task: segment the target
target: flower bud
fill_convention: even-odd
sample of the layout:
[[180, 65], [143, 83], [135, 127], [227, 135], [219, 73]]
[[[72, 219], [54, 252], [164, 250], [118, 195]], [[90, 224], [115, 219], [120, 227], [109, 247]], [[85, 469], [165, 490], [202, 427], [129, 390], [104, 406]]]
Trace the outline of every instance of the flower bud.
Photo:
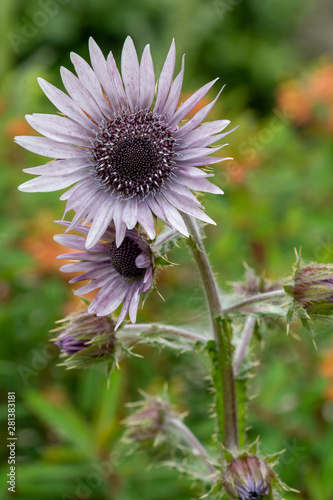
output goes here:
[[146, 396], [146, 400], [135, 404], [140, 407], [134, 413], [124, 420], [124, 422], [127, 427], [126, 437], [130, 440], [141, 444], [145, 442], [155, 441], [166, 436], [166, 425], [168, 417], [171, 413], [171, 409], [170, 405], [167, 401]]
[[287, 291], [293, 295], [295, 301], [304, 308], [309, 316], [325, 316], [333, 314], [333, 265], [329, 264], [322, 265], [316, 264], [311, 264], [307, 266], [296, 270], [294, 278], [294, 286], [287, 287]]
[[281, 289], [281, 284], [277, 282], [271, 281], [263, 277], [258, 276], [252, 268], [246, 266], [245, 269], [244, 279], [241, 281], [233, 282], [231, 283], [234, 293], [240, 296], [249, 296]]
[[60, 348], [61, 356], [65, 359], [65, 363], [69, 368], [76, 367], [80, 364], [86, 364], [97, 359], [104, 359], [115, 351], [115, 339], [114, 328], [115, 324], [111, 318], [107, 316], [98, 316], [90, 314], [86, 310], [71, 315], [60, 321], [63, 325], [53, 331], [60, 332], [53, 342]]
[[271, 478], [275, 476], [272, 470], [268, 466], [265, 461], [255, 456], [241, 456], [232, 460], [227, 467], [222, 479], [222, 483], [224, 487], [233, 498], [244, 500], [252, 500], [264, 498], [270, 493]]

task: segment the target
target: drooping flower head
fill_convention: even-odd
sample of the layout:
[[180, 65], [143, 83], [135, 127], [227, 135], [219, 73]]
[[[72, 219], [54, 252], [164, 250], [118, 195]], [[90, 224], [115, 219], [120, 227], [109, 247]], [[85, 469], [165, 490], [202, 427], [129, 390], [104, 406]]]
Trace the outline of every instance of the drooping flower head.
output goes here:
[[53, 339], [54, 343], [59, 347], [65, 365], [70, 368], [87, 365], [98, 360], [109, 360], [115, 355], [116, 341], [114, 330], [115, 324], [111, 317], [107, 316], [98, 316], [91, 314], [86, 309], [76, 313], [72, 314], [57, 323], [61, 324], [51, 332], [57, 332], [57, 337]]
[[[122, 302], [123, 305], [115, 327], [116, 330], [128, 312], [132, 324], [136, 321], [137, 311], [141, 293], [148, 291], [153, 286], [154, 272], [154, 257], [150, 250], [149, 242], [139, 236], [136, 230], [126, 230], [123, 241], [119, 247], [116, 246], [114, 225], [110, 224], [108, 228], [102, 236], [101, 240], [88, 250], [85, 247], [86, 237], [89, 227], [79, 225], [76, 230], [86, 236], [80, 236], [69, 234], [61, 234], [54, 237], [57, 242], [72, 249], [80, 250], [79, 252], [59, 255], [58, 258], [78, 261], [61, 267], [62, 272], [80, 272], [78, 276], [70, 280], [70, 284], [88, 280], [92, 280], [74, 292], [75, 295], [83, 295], [96, 289], [100, 289], [88, 308], [88, 313], [104, 316], [113, 312]], [[68, 222], [62, 222], [63, 225], [68, 226]]]
[[94, 347], [94, 357], [102, 356], [104, 354], [112, 352], [115, 342], [114, 329], [115, 325], [112, 319], [108, 316], [97, 316], [94, 314], [89, 314], [87, 310], [73, 314], [60, 321], [61, 325], [52, 332], [60, 332], [54, 342], [59, 348], [62, 354], [71, 355], [82, 351], [92, 346], [92, 340], [98, 337], [101, 338], [103, 335], [103, 342]]
[[229, 120], [219, 120], [200, 125], [214, 105], [218, 96], [184, 124], [179, 126], [185, 117], [207, 93], [216, 80], [203, 86], [177, 108], [182, 86], [184, 70], [184, 57], [180, 72], [173, 81], [176, 55], [175, 44], [172, 43], [159, 78], [157, 94], [155, 99], [155, 75], [149, 44], [145, 47], [140, 63], [132, 40], [129, 36], [124, 43], [121, 59], [121, 74], [118, 70], [112, 53], [105, 59], [98, 45], [91, 39], [89, 45], [92, 67], [77, 54], [72, 53], [71, 57], [77, 76], [66, 69], [61, 68], [61, 76], [69, 96], [42, 79], [38, 81], [45, 94], [64, 116], [44, 114], [33, 114], [26, 117], [30, 125], [46, 137], [26, 136], [17, 137], [16, 142], [31, 151], [57, 160], [44, 165], [24, 170], [39, 176], [21, 185], [19, 189], [23, 191], [53, 191], [75, 185], [60, 197], [67, 201], [65, 213], [73, 209], [76, 213], [69, 227], [74, 228], [84, 220], [83, 225], [91, 224], [86, 243], [86, 248], [92, 248], [103, 235], [112, 220], [115, 226], [117, 247], [121, 244], [127, 231], [140, 224], [152, 240], [155, 236], [154, 216], [160, 218], [176, 230], [187, 236], [188, 232], [180, 211], [207, 222], [215, 223], [202, 211], [203, 207], [190, 190], [217, 193], [223, 192], [205, 178], [211, 175], [197, 167], [219, 162], [226, 158], [206, 156], [222, 147], [208, 147], [228, 134], [220, 132], [229, 124]]

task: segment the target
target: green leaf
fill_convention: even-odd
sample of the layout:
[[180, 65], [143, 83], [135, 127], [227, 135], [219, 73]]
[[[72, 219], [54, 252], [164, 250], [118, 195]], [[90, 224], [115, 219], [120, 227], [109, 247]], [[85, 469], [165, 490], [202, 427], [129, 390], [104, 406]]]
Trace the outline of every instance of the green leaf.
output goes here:
[[156, 257], [155, 258], [155, 265], [162, 266], [174, 266], [175, 264], [170, 261], [169, 261], [165, 258], [160, 255]]
[[40, 419], [66, 441], [72, 443], [88, 457], [95, 457], [97, 453], [96, 444], [93, 434], [90, 427], [77, 410], [67, 402], [62, 401], [59, 403], [50, 402], [45, 396], [36, 391], [32, 390], [27, 392], [25, 399], [27, 404]]
[[96, 427], [97, 439], [100, 444], [105, 446], [105, 445], [112, 437], [116, 431], [119, 428], [117, 414], [117, 409], [120, 407], [119, 402], [122, 396], [123, 384], [123, 372], [119, 370], [113, 370], [107, 383], [105, 383], [105, 387], [101, 392], [99, 401], [96, 407]]

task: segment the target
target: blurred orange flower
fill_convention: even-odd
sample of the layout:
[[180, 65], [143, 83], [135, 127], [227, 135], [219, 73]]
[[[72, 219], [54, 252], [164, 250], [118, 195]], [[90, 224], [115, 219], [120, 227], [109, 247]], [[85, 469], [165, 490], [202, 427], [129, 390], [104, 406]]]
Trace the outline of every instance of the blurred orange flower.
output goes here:
[[314, 125], [330, 132], [333, 132], [333, 63], [324, 63], [317, 67], [309, 74], [299, 80], [292, 80], [281, 84], [277, 90], [277, 101], [278, 107], [293, 116], [292, 120], [297, 126]]
[[10, 139], [12, 139], [16, 136], [21, 135], [34, 135], [37, 133], [30, 126], [26, 121], [25, 119], [20, 117], [21, 118], [13, 118], [9, 119], [5, 125], [4, 130], [5, 135]]
[[327, 386], [325, 390], [325, 398], [330, 401], [333, 401], [333, 348], [332, 348], [328, 350], [327, 351], [321, 363], [320, 368], [320, 372], [322, 376], [326, 379], [327, 379]]

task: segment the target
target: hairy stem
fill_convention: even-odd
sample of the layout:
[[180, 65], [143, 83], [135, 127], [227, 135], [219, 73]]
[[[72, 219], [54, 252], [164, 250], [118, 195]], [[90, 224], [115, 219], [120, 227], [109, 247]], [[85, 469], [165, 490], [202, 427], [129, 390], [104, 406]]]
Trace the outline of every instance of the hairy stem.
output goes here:
[[235, 311], [243, 308], [243, 307], [251, 304], [269, 300], [271, 299], [280, 298], [287, 296], [287, 293], [283, 290], [276, 290], [271, 292], [261, 293], [248, 297], [243, 300], [236, 303], [224, 309], [223, 312], [225, 315]]
[[235, 384], [232, 362], [231, 329], [231, 325], [227, 320], [222, 318], [222, 306], [218, 287], [207, 254], [205, 250], [196, 220], [189, 216], [184, 215], [185, 220], [191, 234], [188, 241], [197, 264], [207, 300], [217, 352], [217, 358], [214, 362], [216, 366], [214, 368], [215, 374], [217, 378], [216, 382], [217, 400], [216, 408], [219, 433], [221, 438], [228, 449], [238, 448], [238, 434], [237, 411]]
[[151, 335], [159, 333], [178, 337], [182, 337], [191, 341], [195, 342], [199, 341], [205, 344], [210, 339], [179, 327], [172, 326], [155, 323], [138, 323], [136, 324], [132, 324], [124, 325], [120, 331], [119, 329], [119, 334], [124, 331], [136, 334], [144, 333], [146, 335], [152, 334]]
[[235, 350], [234, 359], [234, 375], [236, 376], [239, 371], [246, 354], [248, 347], [256, 322], [256, 317], [248, 316], [245, 321], [239, 344]]
[[215, 474], [217, 469], [212, 465], [212, 461], [210, 457], [205, 449], [196, 437], [188, 427], [179, 419], [175, 417], [170, 417], [168, 420], [169, 424], [170, 424], [177, 428], [182, 434], [184, 438], [191, 446], [196, 452], [200, 456], [205, 460], [206, 465], [208, 469], [211, 474]]

